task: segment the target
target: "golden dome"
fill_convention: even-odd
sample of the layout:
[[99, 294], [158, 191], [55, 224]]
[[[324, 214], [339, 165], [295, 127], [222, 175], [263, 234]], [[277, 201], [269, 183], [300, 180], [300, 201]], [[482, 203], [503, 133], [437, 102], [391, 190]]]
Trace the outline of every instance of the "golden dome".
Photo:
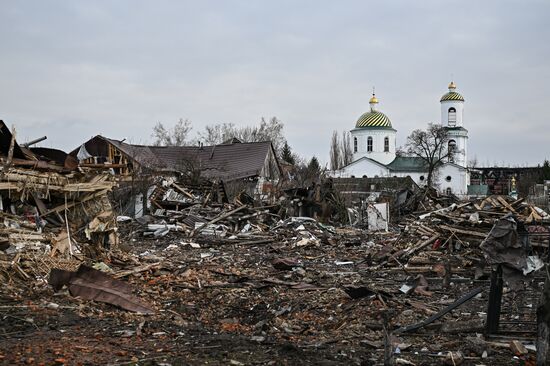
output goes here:
[[455, 85], [454, 81], [451, 81], [448, 86], [449, 89], [456, 89], [456, 85]]
[[377, 104], [378, 102], [378, 100], [374, 94], [373, 95], [370, 99], [369, 102], [371, 104]]

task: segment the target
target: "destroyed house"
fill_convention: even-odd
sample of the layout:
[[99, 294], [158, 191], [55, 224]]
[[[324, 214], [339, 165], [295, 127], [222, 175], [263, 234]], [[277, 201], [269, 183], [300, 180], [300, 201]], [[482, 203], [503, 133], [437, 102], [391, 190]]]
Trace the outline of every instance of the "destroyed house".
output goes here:
[[175, 174], [190, 175], [212, 180], [220, 180], [234, 187], [233, 191], [245, 191], [256, 198], [264, 198], [273, 192], [274, 187], [282, 177], [282, 172], [271, 141], [261, 142], [242, 143], [235, 138], [227, 143], [210, 146], [153, 146], [129, 144], [122, 141], [111, 139], [97, 135], [70, 153], [79, 160], [81, 166], [90, 166], [101, 164], [112, 167], [114, 174], [122, 176], [128, 176], [137, 171], [149, 171], [159, 175]]
[[378, 196], [382, 193], [393, 193], [408, 190], [412, 192], [417, 192], [419, 187], [412, 178], [407, 176], [408, 177], [400, 177], [352, 178], [333, 178], [334, 187], [341, 194], [356, 200], [365, 198], [372, 195]]
[[77, 167], [77, 161], [72, 157], [60, 150], [48, 148], [33, 148], [28, 144], [19, 144], [9, 129], [4, 122], [0, 120], [0, 153], [2, 157], [2, 164], [7, 166], [36, 169], [41, 170], [47, 170], [60, 172], [62, 171], [66, 172], [75, 170]]
[[32, 143], [18, 144], [14, 135], [1, 120], [0, 122], [0, 162], [2, 166], [0, 176], [0, 216], [4, 222], [0, 230], [0, 247], [13, 252], [26, 248], [31, 248], [51, 252], [52, 257], [58, 252], [62, 254], [73, 253], [76, 244], [81, 252], [101, 251], [105, 247], [117, 244], [116, 223], [113, 210], [107, 195], [116, 185], [111, 175], [88, 169], [78, 169], [77, 160], [60, 150], [47, 148], [31, 148]]
[[500, 195], [508, 195], [513, 189], [512, 179], [516, 180], [516, 189], [519, 195], [524, 197], [528, 195], [531, 188], [536, 184], [543, 181], [541, 166], [538, 167], [479, 167], [472, 169], [471, 180], [471, 185], [483, 185], [487, 186], [487, 195], [495, 194]]
[[410, 176], [405, 177], [391, 177], [361, 178], [333, 178], [333, 186], [345, 202], [347, 207], [358, 208], [365, 206], [366, 202], [388, 203], [394, 215], [399, 214], [405, 209], [406, 203], [409, 199], [420, 191], [419, 187]]

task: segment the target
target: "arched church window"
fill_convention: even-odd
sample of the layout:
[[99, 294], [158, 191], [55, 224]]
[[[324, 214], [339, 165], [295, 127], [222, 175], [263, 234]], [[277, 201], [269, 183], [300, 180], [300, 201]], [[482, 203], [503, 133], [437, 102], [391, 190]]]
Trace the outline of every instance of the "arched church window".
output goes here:
[[357, 137], [354, 137], [353, 144], [354, 144], [353, 146], [353, 150], [355, 154], [358, 150], [358, 142]]
[[452, 194], [452, 190], [450, 187], [446, 189], [446, 193], [447, 195], [451, 195]]
[[454, 163], [454, 157], [456, 153], [456, 141], [454, 140], [449, 140], [448, 145], [448, 161], [452, 163]]
[[371, 136], [370, 135], [367, 139], [367, 152], [372, 152], [373, 150], [373, 140]]
[[456, 126], [456, 110], [454, 107], [450, 107], [448, 111], [448, 124], [451, 128], [452, 127]]
[[389, 139], [390, 138], [386, 137], [384, 139], [384, 152], [389, 152]]

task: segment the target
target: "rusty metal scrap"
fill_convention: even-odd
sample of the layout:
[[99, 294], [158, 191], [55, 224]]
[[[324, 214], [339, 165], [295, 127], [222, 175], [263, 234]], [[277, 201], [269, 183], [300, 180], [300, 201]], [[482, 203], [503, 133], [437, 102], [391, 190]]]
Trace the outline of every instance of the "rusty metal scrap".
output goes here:
[[132, 294], [132, 287], [125, 282], [117, 280], [102, 272], [94, 269], [85, 265], [81, 265], [76, 272], [74, 272], [58, 269], [52, 269], [49, 277], [49, 282], [56, 291], [61, 289], [63, 286], [67, 286], [71, 295], [80, 298], [108, 303], [130, 311], [145, 314], [154, 313], [153, 309], [138, 298]]

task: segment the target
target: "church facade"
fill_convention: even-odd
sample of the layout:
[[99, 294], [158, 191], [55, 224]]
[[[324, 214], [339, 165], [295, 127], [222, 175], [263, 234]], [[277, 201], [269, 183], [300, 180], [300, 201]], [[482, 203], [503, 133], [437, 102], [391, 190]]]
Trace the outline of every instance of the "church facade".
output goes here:
[[[335, 177], [404, 177], [409, 176], [420, 186], [425, 185], [427, 180], [427, 171], [423, 159], [416, 157], [396, 156], [396, 137], [397, 131], [393, 126], [390, 120], [385, 114], [378, 110], [378, 100], [374, 94], [369, 102], [370, 110], [359, 117], [353, 130], [351, 130], [352, 139], [353, 162], [333, 173]], [[468, 132], [464, 125], [463, 113], [464, 107], [464, 97], [456, 91], [456, 85], [452, 81], [448, 87], [448, 91], [440, 98], [441, 112], [441, 124], [447, 129], [449, 137], [448, 148], [454, 150], [455, 154], [441, 165], [438, 170], [434, 181], [437, 188], [444, 193], [462, 196], [466, 195], [469, 182], [469, 173], [467, 167], [467, 156]]]

